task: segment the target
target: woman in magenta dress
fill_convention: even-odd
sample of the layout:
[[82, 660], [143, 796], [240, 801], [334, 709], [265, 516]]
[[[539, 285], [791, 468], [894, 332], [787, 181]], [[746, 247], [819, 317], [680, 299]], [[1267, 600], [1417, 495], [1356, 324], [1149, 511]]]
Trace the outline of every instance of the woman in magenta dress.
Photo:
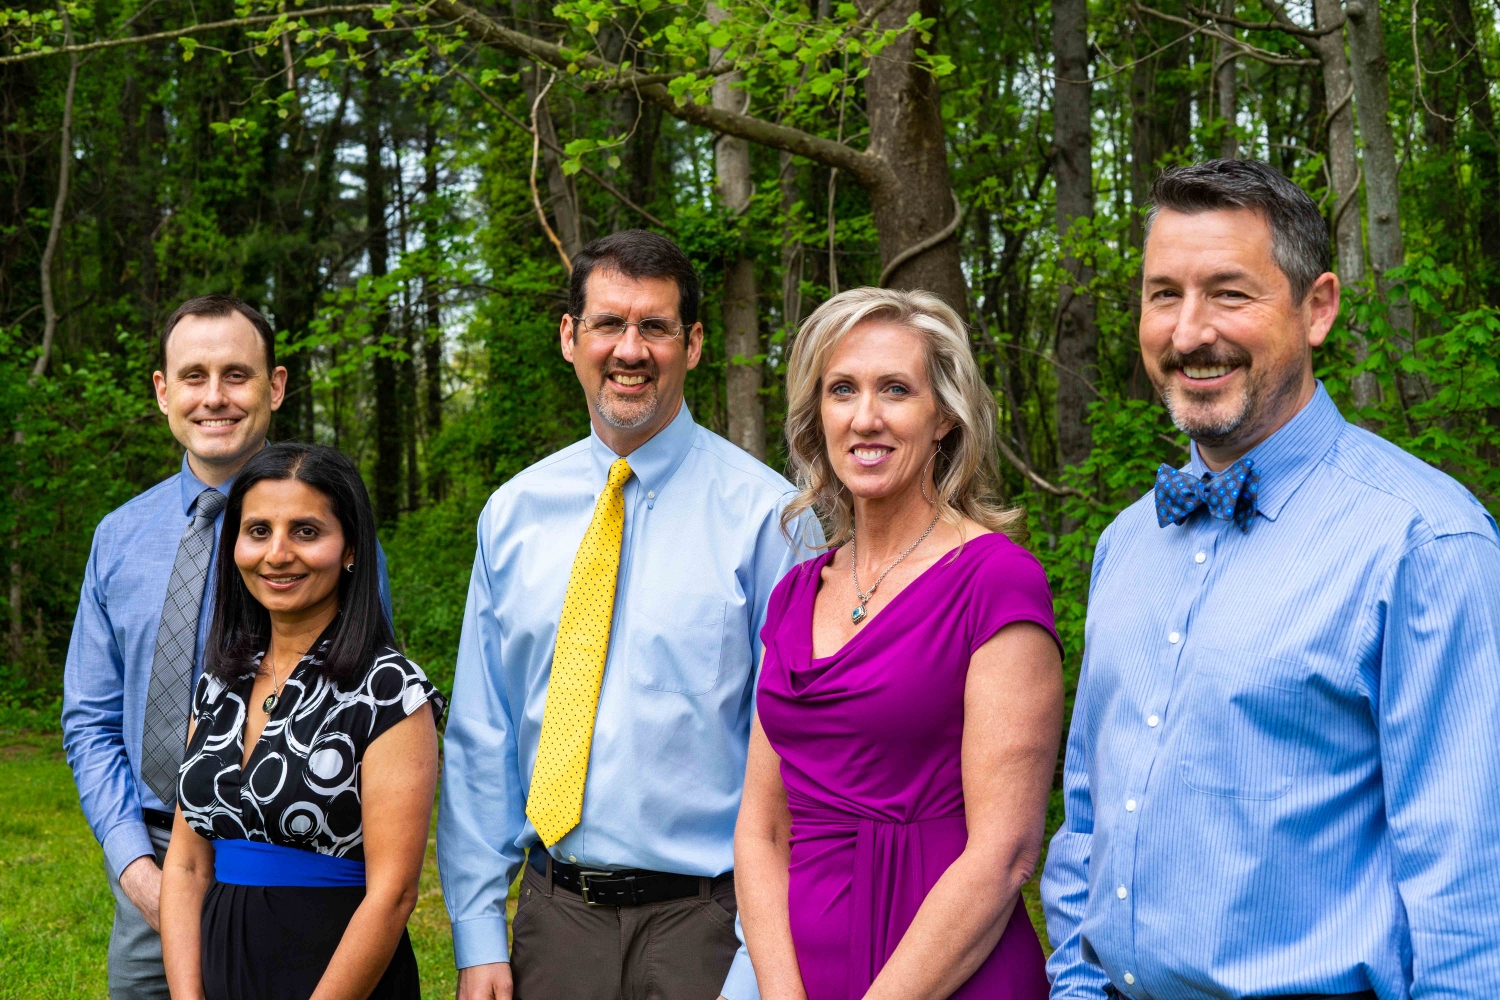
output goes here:
[[743, 928], [764, 1000], [941, 1000], [946, 997], [1045, 1000], [1048, 990], [1042, 953], [1019, 894], [1040, 855], [1047, 798], [1057, 758], [1063, 702], [1060, 660], [1046, 579], [1037, 561], [1013, 540], [1025, 518], [995, 497], [994, 399], [979, 374], [958, 317], [934, 295], [858, 288], [830, 299], [803, 324], [789, 363], [787, 436], [801, 491], [783, 520], [816, 505], [838, 547], [793, 569], [772, 594], [763, 633], [765, 652], [736, 845], [736, 878]]

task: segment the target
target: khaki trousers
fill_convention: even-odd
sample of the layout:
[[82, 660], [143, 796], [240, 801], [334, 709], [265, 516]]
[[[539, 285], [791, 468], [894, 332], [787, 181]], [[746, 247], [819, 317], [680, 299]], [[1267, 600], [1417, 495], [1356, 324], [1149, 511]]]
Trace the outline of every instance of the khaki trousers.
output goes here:
[[527, 863], [513, 926], [512, 965], [516, 1000], [716, 1000], [740, 944], [734, 930], [736, 905], [731, 879], [712, 891], [706, 878], [699, 896], [632, 907], [590, 906], [577, 894], [553, 884]]

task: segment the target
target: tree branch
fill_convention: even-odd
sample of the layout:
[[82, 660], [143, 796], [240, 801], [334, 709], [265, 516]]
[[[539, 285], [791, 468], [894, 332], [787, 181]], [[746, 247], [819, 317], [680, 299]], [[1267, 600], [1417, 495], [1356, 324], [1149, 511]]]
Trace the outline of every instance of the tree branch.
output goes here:
[[[57, 48], [48, 48], [0, 56], [0, 65], [23, 62], [60, 54], [73, 54], [174, 39], [226, 28], [242, 28], [271, 23], [288, 16], [282, 12], [191, 25], [180, 28], [144, 35], [122, 37], [76, 45], [69, 43]], [[294, 18], [325, 17], [387, 9], [388, 4], [356, 4], [326, 7], [297, 12]]]
[[[64, 212], [69, 194], [73, 153], [71, 134], [75, 95], [79, 69], [79, 53], [73, 50], [69, 55], [70, 68], [65, 93], [59, 151], [58, 186], [47, 240], [40, 264], [41, 295], [44, 314], [44, 330], [40, 352], [32, 370], [31, 381], [35, 382], [44, 374], [48, 366], [58, 324], [58, 319], [51, 277], [51, 268], [60, 239]], [[66, 40], [71, 42], [73, 35], [69, 16], [65, 8], [62, 13]]]
[[956, 232], [963, 216], [963, 208], [955, 192], [953, 194], [954, 216], [950, 222], [942, 229], [900, 252], [883, 268], [876, 285], [883, 288], [893, 273], [902, 265], [914, 257], [942, 243]]
[[1275, 11], [1281, 15], [1270, 21], [1249, 21], [1226, 15], [1207, 9], [1189, 5], [1188, 10], [1197, 16], [1220, 23], [1247, 30], [1258, 30], [1277, 31], [1303, 38], [1317, 38], [1339, 31], [1344, 27], [1345, 19], [1341, 18], [1331, 25], [1312, 29], [1304, 28], [1289, 19], [1283, 11]]
[[506, 27], [459, 0], [432, 0], [428, 8], [464, 28], [478, 41], [576, 75], [578, 68], [611, 71], [643, 99], [649, 101], [680, 120], [792, 153], [851, 174], [863, 186], [872, 190], [895, 185], [895, 174], [879, 157], [812, 134], [747, 115], [685, 101], [680, 105], [664, 84], [641, 82], [647, 75], [630, 68], [616, 65], [590, 54], [576, 52]]
[[573, 265], [561, 241], [547, 220], [539, 195], [537, 176], [540, 148], [540, 130], [538, 126], [538, 110], [556, 80], [555, 71], [539, 92], [532, 104], [531, 111], [532, 154], [529, 181], [534, 206], [541, 225], [548, 238], [554, 245], [568, 274], [573, 275]]
[[[580, 164], [580, 170], [595, 181], [609, 193], [648, 222], [662, 229], [670, 231], [673, 228], [637, 204], [610, 182], [586, 165]], [[455, 66], [452, 71], [483, 99], [515, 125], [523, 130], [529, 131], [527, 125], [510, 111], [499, 101], [485, 90], [468, 74]], [[549, 149], [561, 156], [567, 156], [565, 150], [553, 143], [543, 140]]]
[[1311, 58], [1297, 58], [1285, 57], [1242, 41], [1217, 29], [1200, 26], [1189, 20], [1136, 3], [1132, 5], [1137, 11], [1164, 21], [1197, 28], [1203, 33], [1235, 47], [1239, 54], [1272, 65], [1303, 66], [1321, 66], [1320, 60]]
[[1001, 454], [1031, 483], [1046, 492], [1056, 496], [1073, 496], [1081, 499], [1096, 507], [1100, 505], [1095, 498], [1077, 488], [1054, 484], [1043, 477], [1010, 448], [1002, 436], [996, 435], [996, 443]]

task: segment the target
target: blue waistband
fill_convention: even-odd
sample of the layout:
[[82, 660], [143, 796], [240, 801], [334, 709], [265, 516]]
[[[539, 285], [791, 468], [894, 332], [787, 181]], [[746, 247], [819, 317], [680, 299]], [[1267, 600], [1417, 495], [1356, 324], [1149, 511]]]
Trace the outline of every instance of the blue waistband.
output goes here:
[[215, 876], [218, 882], [250, 886], [345, 887], [366, 885], [364, 862], [274, 844], [239, 839], [213, 840], [215, 855]]

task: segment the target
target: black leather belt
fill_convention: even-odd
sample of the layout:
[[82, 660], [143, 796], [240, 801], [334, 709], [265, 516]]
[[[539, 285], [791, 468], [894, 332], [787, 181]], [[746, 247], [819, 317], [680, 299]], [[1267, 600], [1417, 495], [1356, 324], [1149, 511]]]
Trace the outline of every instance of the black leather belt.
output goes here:
[[174, 819], [174, 814], [157, 810], [142, 808], [142, 819], [146, 825], [169, 832], [173, 829]]
[[[601, 906], [635, 906], [699, 896], [706, 881], [714, 888], [734, 879], [732, 872], [710, 879], [694, 876], [635, 869], [597, 872], [554, 860], [552, 864], [552, 882], [582, 897], [586, 904]], [[545, 878], [547, 871], [547, 853], [539, 847], [528, 852], [528, 862], [534, 870]]]

